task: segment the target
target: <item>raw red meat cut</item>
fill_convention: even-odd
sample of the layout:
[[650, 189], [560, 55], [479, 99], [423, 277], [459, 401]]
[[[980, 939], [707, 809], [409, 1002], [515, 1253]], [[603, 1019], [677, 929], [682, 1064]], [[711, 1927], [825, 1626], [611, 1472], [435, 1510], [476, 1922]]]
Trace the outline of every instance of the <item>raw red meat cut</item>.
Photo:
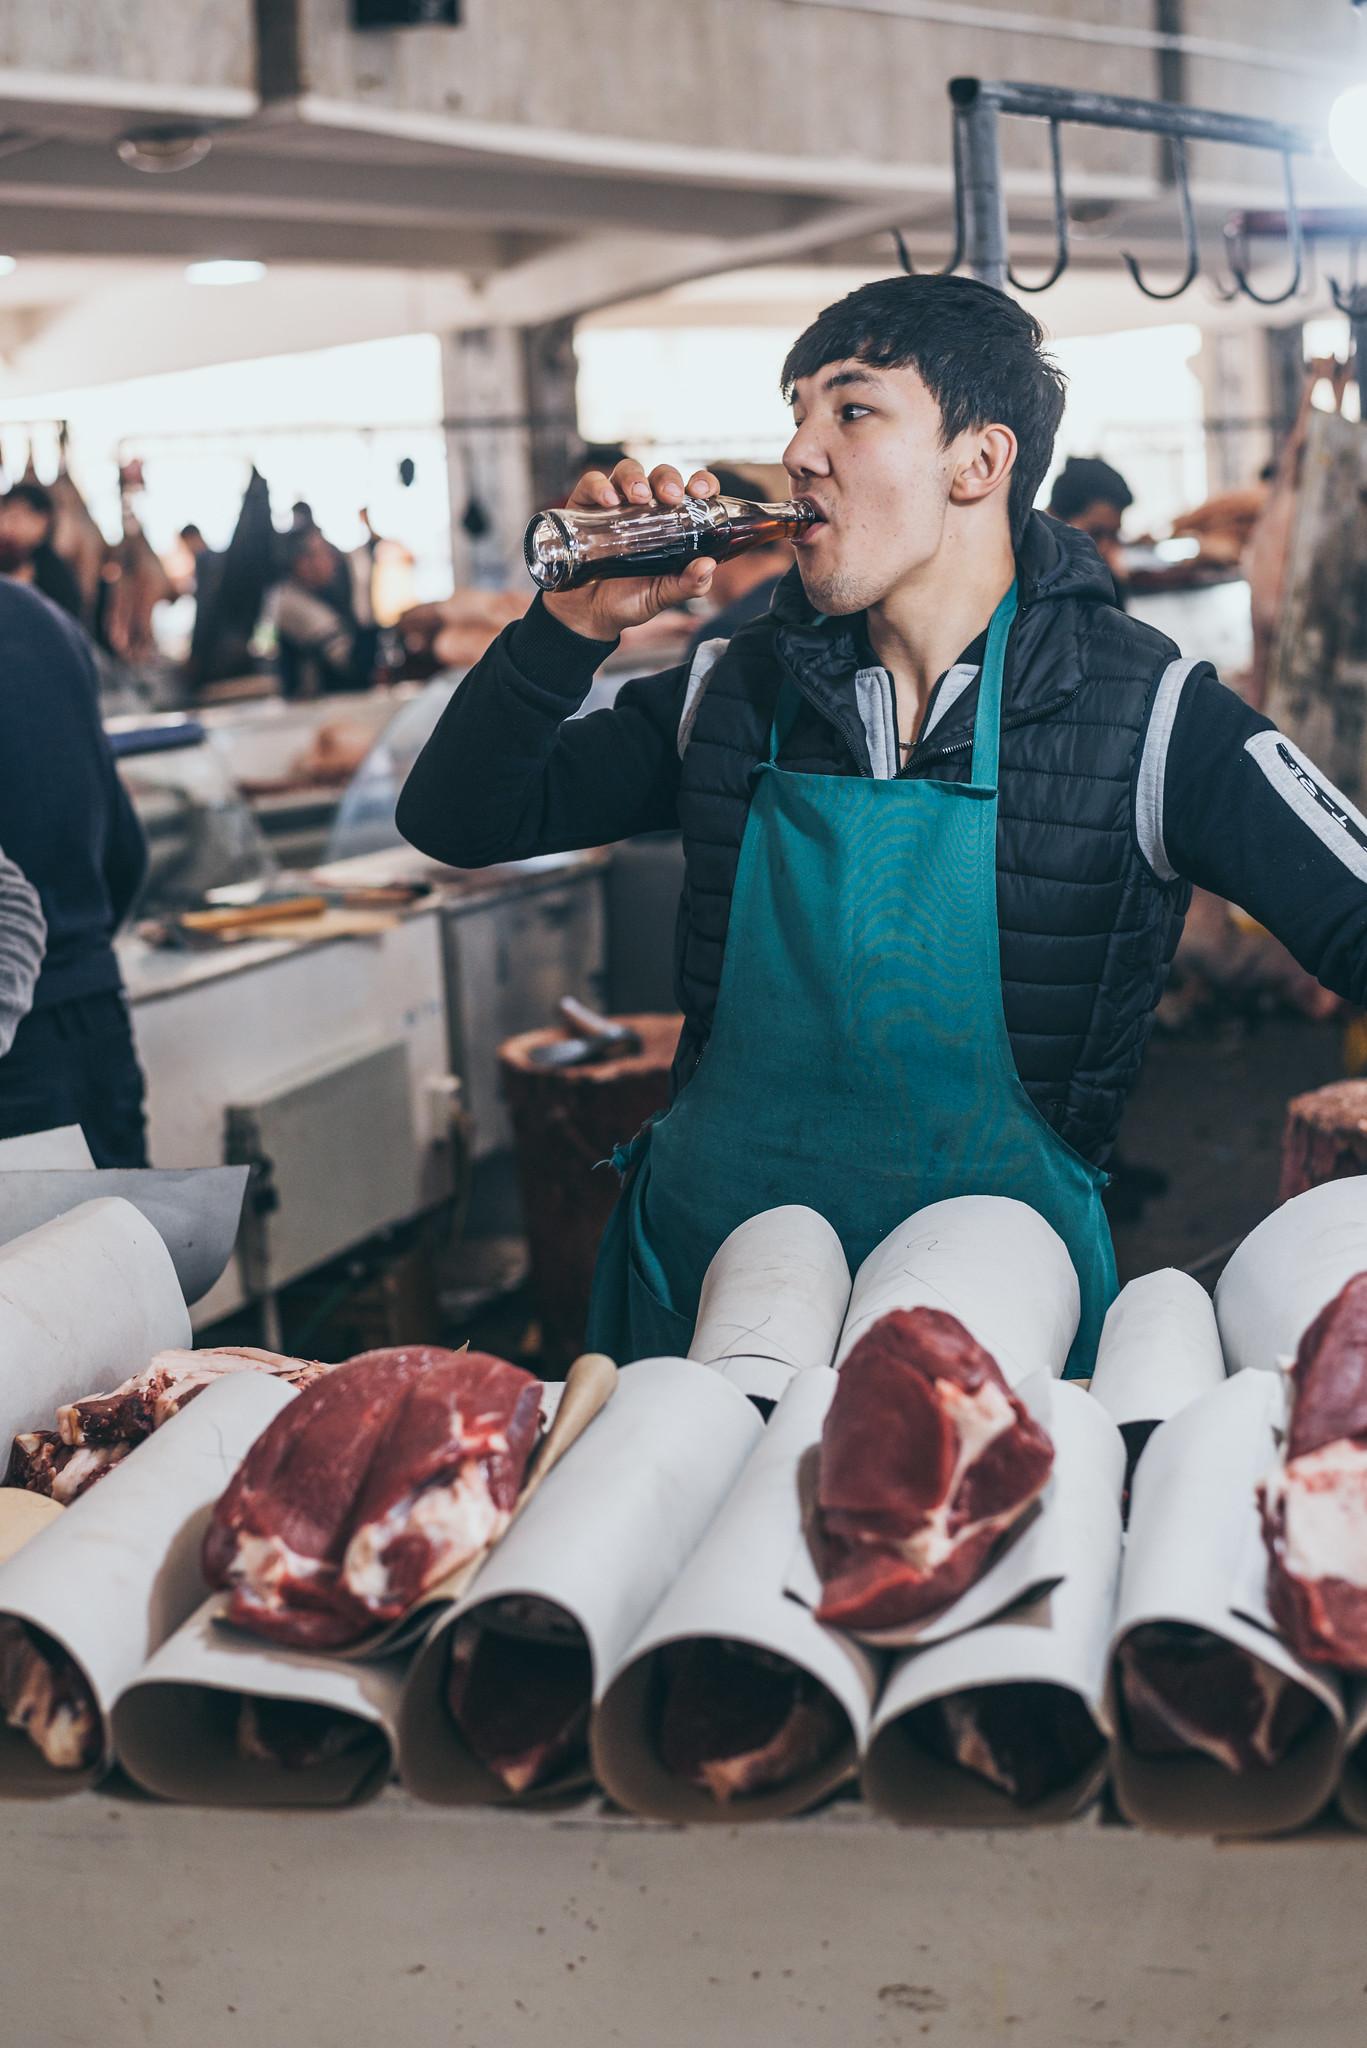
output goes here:
[[236, 1749], [244, 1761], [269, 1763], [289, 1771], [307, 1770], [369, 1748], [383, 1749], [384, 1737], [359, 1717], [312, 1702], [284, 1698], [244, 1695], [240, 1700], [236, 1725]]
[[197, 1351], [176, 1349], [158, 1352], [144, 1369], [107, 1394], [88, 1396], [58, 1409], [57, 1428], [62, 1441], [69, 1446], [100, 1446], [141, 1441], [214, 1381], [228, 1374], [251, 1370], [282, 1378], [301, 1389], [331, 1369], [326, 1365], [251, 1348], [225, 1347]]
[[1292, 1411], [1282, 1464], [1259, 1491], [1259, 1503], [1269, 1560], [1268, 1599], [1274, 1619], [1302, 1658], [1367, 1673], [1367, 1272], [1354, 1276], [1304, 1331], [1292, 1371]]
[[569, 1777], [587, 1774], [589, 1718], [593, 1685], [592, 1658], [582, 1631], [559, 1609], [531, 1597], [508, 1597], [463, 1620], [454, 1630], [446, 1696], [451, 1714], [472, 1754], [517, 1796]]
[[24, 1432], [14, 1438], [4, 1484], [51, 1497], [62, 1505], [69, 1505], [130, 1452], [130, 1443], [97, 1448], [65, 1446], [55, 1431]]
[[1044, 1489], [1053, 1466], [1053, 1448], [1047, 1435], [1012, 1393], [994, 1360], [953, 1315], [919, 1307], [886, 1315], [857, 1342], [841, 1369], [822, 1435], [817, 1493], [818, 1553], [824, 1591], [817, 1618], [839, 1627], [877, 1631], [917, 1621], [957, 1599], [981, 1574], [1004, 1537]]
[[659, 1760], [671, 1774], [710, 1793], [718, 1803], [790, 1784], [828, 1761], [849, 1737], [848, 1721], [841, 1708], [815, 1679], [780, 1656], [730, 1640], [704, 1639], [668, 1647], [661, 1657], [662, 1689], [657, 1741]]
[[494, 1357], [417, 1346], [365, 1353], [307, 1387], [262, 1433], [217, 1505], [204, 1545], [204, 1573], [211, 1586], [230, 1588], [229, 1620], [280, 1642], [308, 1647], [341, 1647], [403, 1613], [417, 1597], [496, 1539], [507, 1525], [539, 1427], [542, 1384], [530, 1375]]
[[82, 1770], [97, 1760], [102, 1743], [98, 1709], [79, 1667], [53, 1639], [18, 1618], [0, 1617], [0, 1714], [10, 1727], [26, 1735], [53, 1769]]
[[1315, 1718], [1316, 1701], [1306, 1689], [1233, 1643], [1192, 1625], [1154, 1622], [1135, 1629], [1123, 1642], [1118, 1653], [1119, 1692], [1132, 1747], [1137, 1754], [1156, 1757], [1204, 1754], [1232, 1773], [1240, 1774], [1278, 1763]]
[[909, 1732], [931, 1752], [991, 1784], [1022, 1807], [1029, 1807], [1075, 1783], [1093, 1769], [1106, 1749], [1105, 1739], [1082, 1700], [1068, 1690], [1044, 1684], [1022, 1682], [971, 1688], [927, 1703], [907, 1715]]

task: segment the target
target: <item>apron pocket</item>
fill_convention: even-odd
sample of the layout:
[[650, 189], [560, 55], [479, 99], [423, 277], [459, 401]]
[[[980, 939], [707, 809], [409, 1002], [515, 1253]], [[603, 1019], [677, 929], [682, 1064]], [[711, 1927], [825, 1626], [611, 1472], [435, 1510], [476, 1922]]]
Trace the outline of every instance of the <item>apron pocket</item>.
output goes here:
[[679, 1312], [662, 1299], [644, 1272], [631, 1231], [629, 1230], [627, 1252], [627, 1308], [631, 1341], [629, 1347], [631, 1360], [647, 1357], [684, 1357], [692, 1338], [696, 1316]]

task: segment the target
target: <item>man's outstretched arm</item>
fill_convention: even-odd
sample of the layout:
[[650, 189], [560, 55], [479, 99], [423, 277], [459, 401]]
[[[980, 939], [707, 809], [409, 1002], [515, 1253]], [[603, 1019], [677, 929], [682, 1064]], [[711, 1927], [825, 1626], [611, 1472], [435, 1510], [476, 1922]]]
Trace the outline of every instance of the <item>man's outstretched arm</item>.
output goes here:
[[1160, 686], [1141, 763], [1136, 794], [1136, 822], [1141, 844], [1155, 871], [1166, 879], [1179, 875], [1237, 904], [1273, 934], [1320, 984], [1359, 1005], [1367, 1005], [1367, 819], [1274, 724], [1221, 684], [1209, 664], [1181, 664]]

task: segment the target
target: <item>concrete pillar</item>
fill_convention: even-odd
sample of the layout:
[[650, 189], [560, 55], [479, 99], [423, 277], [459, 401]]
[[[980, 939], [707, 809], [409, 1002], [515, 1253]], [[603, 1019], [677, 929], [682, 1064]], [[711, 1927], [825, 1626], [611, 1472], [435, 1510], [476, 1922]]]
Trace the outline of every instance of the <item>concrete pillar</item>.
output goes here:
[[519, 588], [523, 580], [522, 534], [534, 510], [561, 499], [573, 477], [581, 447], [577, 428], [572, 320], [528, 328], [471, 328], [447, 334], [442, 343], [443, 396], [455, 587]]
[[1270, 389], [1268, 355], [1263, 331], [1252, 327], [1207, 332], [1194, 365], [1202, 382], [1207, 429], [1207, 474], [1210, 494], [1253, 482], [1273, 452], [1271, 432], [1265, 423], [1276, 411]]

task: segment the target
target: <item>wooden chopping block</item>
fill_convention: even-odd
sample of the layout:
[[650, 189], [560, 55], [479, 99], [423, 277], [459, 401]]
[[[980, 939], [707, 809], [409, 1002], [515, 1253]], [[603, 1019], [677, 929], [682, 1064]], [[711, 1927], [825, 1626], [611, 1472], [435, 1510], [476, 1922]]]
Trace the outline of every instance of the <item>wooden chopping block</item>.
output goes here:
[[558, 1070], [530, 1064], [529, 1051], [565, 1035], [553, 1029], [523, 1033], [504, 1042], [499, 1051], [502, 1090], [514, 1127], [523, 1210], [530, 1252], [532, 1284], [543, 1331], [543, 1367], [566, 1365], [583, 1348], [593, 1272], [599, 1243], [618, 1192], [618, 1175], [606, 1164], [616, 1143], [629, 1141], [648, 1118], [667, 1107], [669, 1073], [683, 1020], [678, 1014], [631, 1014], [612, 1019], [637, 1031], [643, 1047], [636, 1055]]
[[1367, 1080], [1343, 1080], [1296, 1097], [1288, 1103], [1282, 1143], [1279, 1197], [1283, 1201], [1325, 1182], [1367, 1173]]

